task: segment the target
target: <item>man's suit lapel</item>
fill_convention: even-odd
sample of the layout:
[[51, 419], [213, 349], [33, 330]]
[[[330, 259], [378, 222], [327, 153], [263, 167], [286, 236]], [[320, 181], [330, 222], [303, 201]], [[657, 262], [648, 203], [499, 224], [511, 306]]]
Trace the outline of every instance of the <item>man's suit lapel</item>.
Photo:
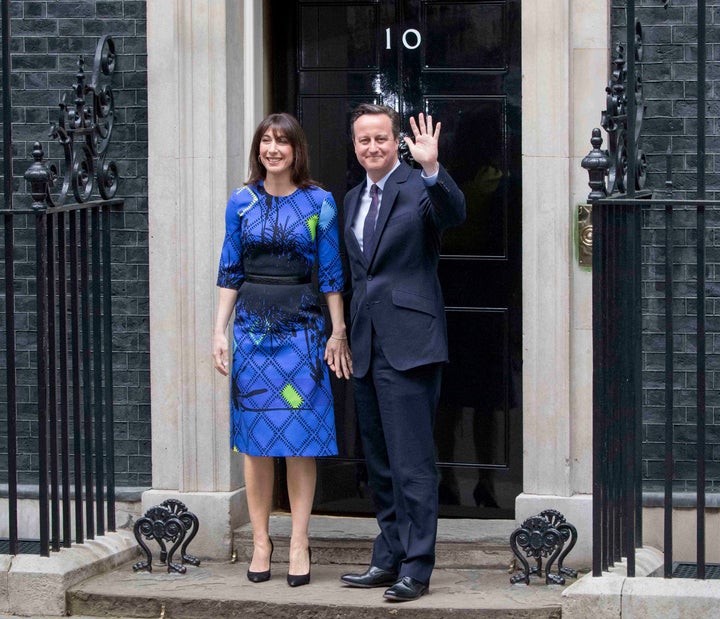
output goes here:
[[357, 214], [365, 183], [362, 183], [351, 190], [347, 200], [348, 208], [345, 214], [345, 242], [348, 250], [360, 255], [364, 261], [364, 255], [360, 248], [359, 244], [352, 229], [352, 226]]
[[396, 201], [400, 188], [399, 184], [406, 181], [412, 169], [403, 162], [387, 180], [383, 189], [381, 202], [376, 223], [374, 234], [372, 238], [372, 244], [371, 251], [365, 255], [369, 255], [368, 264], [371, 264], [377, 250], [384, 229], [386, 225]]

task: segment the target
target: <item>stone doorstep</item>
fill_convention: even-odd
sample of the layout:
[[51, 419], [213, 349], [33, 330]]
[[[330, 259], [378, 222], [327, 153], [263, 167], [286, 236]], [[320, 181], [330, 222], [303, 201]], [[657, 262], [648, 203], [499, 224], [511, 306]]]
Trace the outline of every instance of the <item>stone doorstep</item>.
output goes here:
[[120, 618], [147, 617], [177, 619], [238, 619], [242, 618], [305, 619], [386, 619], [390, 617], [430, 619], [560, 619], [563, 586], [547, 586], [539, 579], [533, 579], [530, 586], [510, 584], [508, 571], [496, 569], [465, 570], [435, 569], [429, 593], [416, 601], [398, 604], [383, 600], [383, 589], [357, 589], [344, 586], [339, 579], [342, 573], [361, 569], [356, 565], [313, 565], [310, 585], [297, 588], [288, 587], [285, 579], [287, 564], [272, 562], [272, 579], [260, 584], [250, 583], [246, 577], [247, 563], [205, 562], [198, 567], [188, 566], [186, 574], [169, 574], [158, 566], [153, 573], [134, 573], [130, 564], [72, 587], [68, 592], [68, 609], [72, 615], [112, 617]]
[[22, 616], [45, 614], [66, 615], [66, 592], [69, 587], [93, 576], [107, 572], [137, 556], [138, 548], [133, 533], [121, 530], [65, 548], [46, 557], [33, 555], [1, 556], [2, 576], [0, 580], [0, 611]]
[[[343, 585], [339, 579], [342, 573], [361, 571], [368, 560], [377, 527], [374, 518], [356, 518], [312, 516], [310, 530], [313, 553], [312, 582], [308, 587], [292, 588], [285, 583], [290, 526], [290, 514], [272, 514], [270, 526], [276, 549], [272, 564], [273, 576], [269, 582], [258, 584], [249, 583], [245, 575], [252, 546], [252, 532], [248, 524], [235, 530], [234, 541], [238, 556], [237, 563], [204, 561], [199, 567], [188, 566], [186, 575], [168, 574], [164, 567], [157, 566], [152, 573], [134, 573], [130, 564], [76, 585], [68, 591], [67, 604], [71, 615], [123, 617], [167, 617], [173, 619], [297, 618], [376, 619], [392, 616], [425, 619], [486, 619], [558, 619], [561, 614], [561, 594], [564, 587], [544, 585], [544, 579], [532, 578], [530, 586], [510, 584], [508, 566], [512, 554], [509, 548], [509, 536], [515, 525], [510, 521], [441, 520], [438, 529], [438, 565], [434, 571], [429, 594], [411, 603], [393, 604], [382, 597], [383, 589], [354, 589]], [[473, 569], [457, 569], [457, 564], [473, 563]], [[453, 568], [442, 568], [441, 562], [452, 564]]]
[[[512, 520], [441, 519], [438, 524], [438, 537], [436, 547], [436, 568], [485, 568], [508, 569], [514, 557], [509, 544], [509, 538], [516, 526]], [[373, 542], [379, 530], [374, 518], [322, 516], [312, 516], [310, 526], [310, 535], [314, 564], [361, 565], [369, 561]], [[274, 560], [287, 562], [291, 524], [289, 513], [271, 515], [270, 530], [275, 548]], [[248, 562], [252, 555], [252, 527], [247, 524], [236, 529], [233, 538], [237, 562]], [[569, 555], [567, 565], [573, 566]]]

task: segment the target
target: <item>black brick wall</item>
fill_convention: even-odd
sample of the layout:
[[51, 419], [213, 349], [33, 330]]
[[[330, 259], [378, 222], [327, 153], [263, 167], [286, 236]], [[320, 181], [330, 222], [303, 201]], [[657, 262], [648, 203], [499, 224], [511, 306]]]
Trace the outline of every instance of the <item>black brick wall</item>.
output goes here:
[[[643, 58], [642, 69], [646, 107], [641, 145], [648, 158], [649, 167], [646, 189], [664, 189], [667, 148], [672, 150], [673, 184], [678, 198], [696, 198], [697, 166], [697, 77], [697, 0], [672, 0], [665, 9], [662, 0], [635, 0], [636, 15], [643, 27]], [[674, 303], [673, 312], [675, 331], [674, 429], [675, 487], [678, 491], [695, 491], [696, 407], [697, 395], [696, 356], [697, 220], [695, 210], [677, 208], [674, 219]], [[644, 485], [646, 490], [661, 490], [664, 476], [665, 370], [665, 266], [665, 233], [664, 214], [659, 210], [645, 211], [643, 231], [643, 435]], [[707, 384], [706, 397], [708, 489], [720, 491], [720, 336], [720, 210], [714, 206], [706, 211]], [[707, 3], [707, 88], [706, 127], [707, 155], [705, 166], [708, 198], [720, 198], [720, 17], [720, 1], [712, 0]], [[612, 21], [613, 42], [625, 40], [625, 0], [613, 0]]]
[[[118, 60], [112, 83], [115, 97], [115, 126], [107, 157], [117, 163], [122, 180], [117, 195], [125, 200], [124, 209], [113, 217], [113, 301], [116, 482], [118, 486], [149, 486], [151, 482], [148, 290], [146, 12], [145, 0], [52, 0], [40, 1], [11, 1], [12, 84], [15, 206], [21, 208], [29, 205], [23, 174], [31, 162], [32, 142], [42, 140], [47, 155], [58, 156], [60, 148], [47, 142], [48, 129], [57, 116], [57, 104], [63, 93], [71, 100], [79, 53], [84, 55], [87, 73], [91, 72], [95, 47], [100, 35], [111, 34], [115, 41]], [[35, 348], [34, 323], [34, 235], [33, 222], [18, 218], [16, 225], [16, 275], [17, 341], [20, 475], [22, 482], [35, 483], [37, 464], [35, 440], [37, 429], [32, 352]], [[0, 480], [5, 481], [7, 443], [4, 422], [0, 421]], [[4, 385], [0, 390], [0, 400], [5, 401]], [[0, 362], [4, 367], [4, 350]]]

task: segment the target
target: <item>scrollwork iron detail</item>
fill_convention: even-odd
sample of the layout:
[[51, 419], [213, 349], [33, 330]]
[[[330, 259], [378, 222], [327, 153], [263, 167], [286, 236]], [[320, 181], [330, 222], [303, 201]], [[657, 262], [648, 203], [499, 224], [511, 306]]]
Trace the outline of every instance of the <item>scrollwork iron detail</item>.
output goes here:
[[[183, 564], [187, 563], [194, 566], [200, 566], [200, 559], [186, 553], [189, 544], [197, 533], [199, 526], [198, 518], [180, 501], [176, 499], [168, 499], [160, 505], [152, 507], [146, 511], [143, 517], [139, 518], [134, 525], [134, 534], [137, 541], [146, 556], [146, 560], [137, 562], [133, 566], [134, 571], [144, 570], [152, 572], [152, 554], [147, 544], [143, 541], [143, 537], [148, 540], [155, 540], [160, 547], [159, 560], [160, 564], [167, 565], [167, 572], [185, 573], [187, 568]], [[181, 545], [181, 564], [172, 562], [174, 554]], [[166, 542], [172, 544], [168, 552]], [[186, 538], [189, 531], [190, 535]]]
[[[567, 522], [562, 514], [554, 510], [546, 510], [537, 515], [526, 519], [521, 526], [512, 533], [510, 539], [510, 545], [514, 554], [523, 566], [522, 571], [509, 579], [512, 584], [523, 582], [529, 585], [531, 575], [542, 576], [543, 559], [548, 558], [545, 567], [545, 584], [566, 584], [563, 575], [574, 577], [578, 576], [576, 571], [562, 566], [562, 562], [575, 544], [577, 539], [577, 533], [574, 526]], [[552, 574], [552, 566], [558, 559], [558, 574]], [[526, 557], [535, 559], [536, 565], [531, 568]], [[569, 546], [564, 550], [566, 542]]]
[[[60, 111], [58, 121], [51, 126], [49, 134], [62, 148], [62, 162], [60, 168], [43, 160], [42, 147], [36, 142], [33, 153], [35, 160], [31, 167], [34, 171], [29, 178], [30, 169], [25, 177], [38, 185], [32, 191], [34, 200], [33, 207], [63, 205], [70, 191], [78, 203], [88, 202], [96, 188], [102, 199], [111, 199], [118, 189], [118, 167], [114, 161], [106, 160], [114, 123], [114, 95], [109, 82], [116, 65], [115, 43], [107, 34], [99, 39], [96, 47], [92, 72], [88, 82], [83, 56], [79, 57], [75, 83], [73, 87], [74, 97], [72, 103], [67, 103], [67, 95], [63, 95], [59, 105]], [[47, 173], [41, 176], [44, 185], [44, 200], [38, 202], [34, 194], [41, 190], [39, 168], [43, 166], [47, 168]], [[39, 160], [35, 152], [40, 154]]]
[[557, 562], [557, 568], [558, 574], [576, 578], [578, 574], [576, 570], [563, 566], [563, 561], [573, 548], [577, 541], [577, 531], [575, 527], [567, 521], [563, 514], [556, 510], [550, 509], [540, 513], [540, 516], [544, 518], [560, 533], [563, 538], [564, 543], [562, 551], [558, 557]]
[[[156, 506], [149, 509], [144, 516], [138, 519], [134, 526], [134, 534], [137, 541], [146, 556], [146, 560], [137, 562], [133, 566], [134, 571], [146, 570], [152, 573], [152, 555], [149, 548], [142, 538], [144, 537], [149, 540], [156, 540], [161, 547], [160, 558], [161, 563], [166, 564], [168, 572], [186, 573], [186, 569], [182, 564], [173, 563], [172, 559], [175, 552], [184, 539], [186, 531], [185, 524], [166, 507]], [[173, 543], [170, 549], [167, 553], [165, 541]]]
[[185, 527], [187, 533], [187, 537], [184, 542], [181, 549], [181, 554], [182, 562], [196, 566], [200, 566], [200, 561], [197, 557], [187, 554], [187, 547], [197, 534], [199, 527], [199, 521], [196, 515], [188, 510], [184, 503], [176, 499], [167, 499], [160, 505], [169, 509], [172, 514], [179, 518]]
[[[593, 151], [583, 160], [582, 165], [589, 172], [592, 191], [588, 199], [595, 200], [608, 195], [626, 192], [630, 181], [627, 177], [629, 168], [627, 147], [628, 121], [628, 96], [633, 96], [635, 101], [635, 145], [639, 144], [645, 108], [641, 67], [643, 51], [643, 37], [641, 23], [636, 20], [634, 41], [624, 44], [617, 44], [612, 65], [611, 77], [606, 88], [606, 109], [602, 112], [601, 124], [608, 136], [608, 149], [599, 151], [607, 161], [607, 166], [603, 171], [603, 176], [599, 179], [602, 183], [602, 189], [598, 183], [599, 163], [605, 164], [605, 160], [601, 161], [597, 152], [602, 141], [598, 127], [593, 130]], [[634, 189], [639, 191], [645, 186], [647, 167], [646, 154], [638, 146], [636, 153]], [[627, 57], [627, 48], [632, 48], [636, 63], [635, 84], [628, 84]], [[607, 185], [604, 178], [607, 174]]]

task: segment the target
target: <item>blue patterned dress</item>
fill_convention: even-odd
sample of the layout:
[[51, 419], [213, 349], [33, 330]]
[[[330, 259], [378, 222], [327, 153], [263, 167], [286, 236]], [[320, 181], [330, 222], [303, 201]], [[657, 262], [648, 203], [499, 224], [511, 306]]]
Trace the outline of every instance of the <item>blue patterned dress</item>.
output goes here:
[[256, 456], [328, 456], [337, 454], [333, 402], [328, 371], [323, 357], [326, 340], [318, 295], [310, 280], [316, 262], [321, 293], [342, 291], [344, 284], [339, 248], [337, 208], [330, 193], [316, 187], [297, 190], [289, 196], [279, 197], [268, 195], [261, 184], [237, 188], [229, 199], [226, 210], [226, 235], [221, 254], [217, 286], [238, 290], [233, 333], [233, 359], [231, 389], [231, 445], [234, 450]]

